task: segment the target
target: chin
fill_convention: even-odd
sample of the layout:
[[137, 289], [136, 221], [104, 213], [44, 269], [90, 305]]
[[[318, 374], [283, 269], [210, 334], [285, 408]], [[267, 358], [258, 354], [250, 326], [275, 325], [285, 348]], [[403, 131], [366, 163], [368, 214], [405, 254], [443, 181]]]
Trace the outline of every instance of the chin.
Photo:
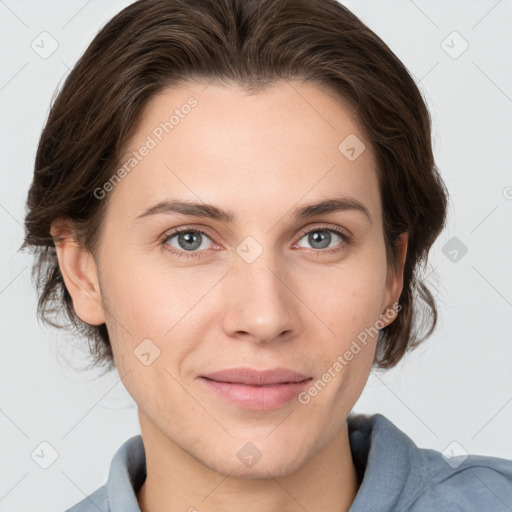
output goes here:
[[265, 479], [284, 477], [293, 473], [300, 467], [301, 463], [293, 454], [291, 458], [263, 461], [264, 455], [262, 457], [251, 467], [245, 467], [237, 461], [234, 465], [232, 460], [226, 461], [222, 464], [208, 464], [206, 460], [202, 463], [208, 466], [214, 471], [220, 474], [236, 479], [252, 480]]

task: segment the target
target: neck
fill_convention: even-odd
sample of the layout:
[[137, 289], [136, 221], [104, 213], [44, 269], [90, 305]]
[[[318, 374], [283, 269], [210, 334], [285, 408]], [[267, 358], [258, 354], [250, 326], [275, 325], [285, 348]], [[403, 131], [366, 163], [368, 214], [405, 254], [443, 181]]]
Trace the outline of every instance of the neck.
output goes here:
[[268, 478], [246, 479], [229, 476], [209, 468], [162, 434], [160, 430], [150, 423], [140, 422], [146, 456], [147, 478], [137, 493], [137, 498], [141, 512], [178, 512], [199, 510], [203, 512], [233, 512], [241, 510], [245, 512], [259, 512], [263, 509], [269, 512], [303, 512], [307, 510], [321, 510], [325, 512], [341, 512], [348, 511], [358, 491], [359, 483], [350, 450], [347, 425], [344, 421], [339, 430], [329, 442], [294, 472], [277, 478], [269, 474]]

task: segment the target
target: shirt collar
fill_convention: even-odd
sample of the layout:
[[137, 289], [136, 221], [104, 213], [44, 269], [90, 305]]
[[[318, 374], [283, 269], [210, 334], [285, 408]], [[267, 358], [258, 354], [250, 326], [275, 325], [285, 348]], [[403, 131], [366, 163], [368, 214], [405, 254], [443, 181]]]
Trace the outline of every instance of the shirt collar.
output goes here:
[[112, 460], [109, 472], [107, 487], [108, 500], [110, 512], [140, 512], [136, 494], [142, 485], [146, 478], [146, 463], [144, 447], [141, 435], [136, 435], [125, 441], [115, 454]]
[[426, 472], [425, 459], [421, 457], [419, 449], [409, 437], [384, 416], [380, 414], [368, 415], [359, 414], [351, 415], [347, 419], [351, 449], [356, 468], [361, 462], [357, 460], [361, 458], [366, 466], [358, 492], [349, 512], [365, 512], [369, 510], [376, 512], [399, 511], [424, 482]]

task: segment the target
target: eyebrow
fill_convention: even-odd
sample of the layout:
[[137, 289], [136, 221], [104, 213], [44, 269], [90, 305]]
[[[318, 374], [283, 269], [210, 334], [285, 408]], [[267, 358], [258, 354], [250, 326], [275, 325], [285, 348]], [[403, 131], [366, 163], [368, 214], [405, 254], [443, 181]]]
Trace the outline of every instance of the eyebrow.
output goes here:
[[[161, 214], [176, 213], [201, 218], [208, 218], [227, 223], [233, 223], [238, 218], [235, 214], [229, 210], [225, 210], [213, 205], [185, 200], [163, 200], [146, 209], [133, 220], [133, 225], [148, 217]], [[317, 215], [326, 214], [342, 211], [355, 211], [364, 214], [371, 224], [372, 219], [367, 207], [354, 197], [341, 196], [341, 197], [323, 200], [296, 209], [291, 212], [292, 218], [299, 219], [306, 219]]]

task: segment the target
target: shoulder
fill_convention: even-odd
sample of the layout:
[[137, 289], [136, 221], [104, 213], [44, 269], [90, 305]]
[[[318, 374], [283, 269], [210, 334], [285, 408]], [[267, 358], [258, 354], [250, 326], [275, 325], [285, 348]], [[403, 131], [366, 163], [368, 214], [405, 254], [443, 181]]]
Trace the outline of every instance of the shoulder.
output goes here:
[[391, 512], [430, 512], [434, 511], [467, 512], [499, 512], [512, 511], [512, 460], [490, 456], [466, 454], [462, 456], [450, 457], [436, 450], [418, 447], [408, 436], [386, 417], [380, 414], [368, 415], [350, 415], [348, 421], [350, 441], [355, 466], [360, 468], [362, 480], [350, 512], [365, 512], [372, 510]]
[[91, 494], [66, 511], [67, 512], [111, 512], [112, 509], [126, 511], [139, 511], [136, 493], [146, 478], [146, 466], [144, 446], [141, 435], [137, 434], [125, 441], [118, 449], [111, 461], [107, 482]]
[[470, 455], [450, 459], [444, 457], [440, 451], [418, 448], [418, 454], [423, 463], [425, 477], [423, 486], [410, 501], [410, 512], [420, 512], [434, 509], [434, 507], [449, 507], [451, 512], [461, 511], [468, 512], [473, 511], [500, 512], [509, 509], [512, 505], [512, 460], [502, 458], [480, 455]]
[[108, 496], [107, 487], [108, 486], [104, 485], [82, 500], [70, 508], [65, 511], [68, 512], [110, 512], [110, 508], [108, 502]]

